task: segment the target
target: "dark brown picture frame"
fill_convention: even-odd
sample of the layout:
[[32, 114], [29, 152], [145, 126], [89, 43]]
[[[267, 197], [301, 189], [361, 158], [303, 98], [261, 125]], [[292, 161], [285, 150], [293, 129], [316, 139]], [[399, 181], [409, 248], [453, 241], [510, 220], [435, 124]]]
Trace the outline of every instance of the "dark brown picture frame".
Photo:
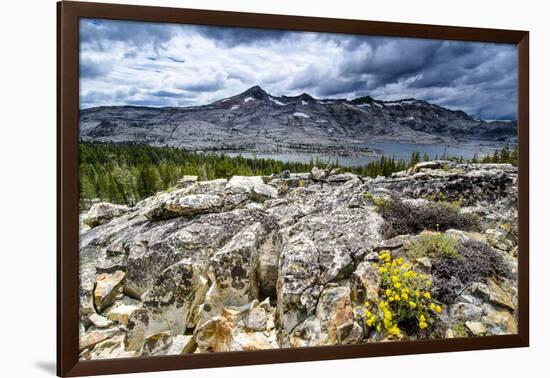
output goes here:
[[[62, 376], [77, 376], [260, 364], [427, 353], [459, 351], [495, 348], [524, 347], [529, 346], [529, 32], [518, 31], [382, 22], [199, 10], [62, 1], [57, 4], [58, 29], [57, 76], [57, 375]], [[79, 69], [79, 18], [92, 18], [261, 28], [423, 38], [508, 43], [518, 45], [518, 88], [519, 200], [518, 305], [518, 334], [450, 339], [315, 347], [254, 351], [92, 361], [78, 361], [78, 310], [79, 306], [78, 249], [79, 230], [78, 213], [78, 149]]]

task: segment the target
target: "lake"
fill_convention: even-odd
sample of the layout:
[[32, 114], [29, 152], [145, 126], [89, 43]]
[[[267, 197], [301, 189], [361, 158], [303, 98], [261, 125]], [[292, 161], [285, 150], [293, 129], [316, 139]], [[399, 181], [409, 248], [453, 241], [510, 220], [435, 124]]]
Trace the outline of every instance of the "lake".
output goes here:
[[233, 157], [240, 156], [247, 158], [259, 158], [279, 160], [285, 162], [301, 162], [306, 163], [312, 160], [319, 160], [325, 162], [334, 162], [338, 160], [339, 164], [343, 166], [363, 166], [371, 162], [378, 160], [383, 155], [390, 157], [392, 156], [398, 159], [409, 160], [413, 152], [420, 152], [421, 156], [425, 153], [433, 160], [437, 157], [441, 158], [443, 155], [455, 157], [461, 156], [465, 159], [472, 159], [475, 155], [479, 158], [485, 155], [493, 153], [495, 149], [501, 149], [505, 144], [500, 142], [480, 141], [467, 141], [455, 144], [430, 144], [400, 143], [389, 141], [387, 142], [374, 142], [360, 145], [381, 152], [367, 155], [355, 156], [339, 156], [331, 154], [317, 153], [264, 153], [242, 152], [225, 152], [225, 155]]

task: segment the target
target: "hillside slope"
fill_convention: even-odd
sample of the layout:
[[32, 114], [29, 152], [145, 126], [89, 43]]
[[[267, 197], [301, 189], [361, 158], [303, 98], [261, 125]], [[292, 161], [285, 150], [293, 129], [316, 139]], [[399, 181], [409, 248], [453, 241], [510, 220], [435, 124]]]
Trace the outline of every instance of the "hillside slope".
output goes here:
[[156, 108], [120, 106], [90, 108], [80, 111], [80, 136], [82, 141], [143, 143], [156, 146], [169, 146], [194, 150], [213, 150], [217, 149], [254, 152], [296, 151], [365, 150], [363, 144], [378, 140], [387, 140], [422, 143], [436, 143], [451, 142], [461, 139], [496, 141], [513, 140], [516, 136], [516, 122], [487, 122], [476, 120], [460, 110], [454, 111], [423, 101], [412, 99], [387, 102], [376, 100], [370, 97], [361, 97], [350, 101], [343, 99], [316, 99], [306, 93], [293, 97], [275, 97], [256, 86], [238, 95], [218, 101], [208, 105], [182, 108]]

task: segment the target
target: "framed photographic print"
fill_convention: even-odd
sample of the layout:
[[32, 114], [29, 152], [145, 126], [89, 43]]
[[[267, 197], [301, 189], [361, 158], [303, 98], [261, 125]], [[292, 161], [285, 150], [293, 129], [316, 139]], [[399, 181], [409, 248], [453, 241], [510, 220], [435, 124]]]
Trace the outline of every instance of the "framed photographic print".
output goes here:
[[62, 2], [58, 4], [58, 376], [71, 376], [498, 348], [528, 346], [529, 161], [528, 32], [517, 31], [74, 2]]

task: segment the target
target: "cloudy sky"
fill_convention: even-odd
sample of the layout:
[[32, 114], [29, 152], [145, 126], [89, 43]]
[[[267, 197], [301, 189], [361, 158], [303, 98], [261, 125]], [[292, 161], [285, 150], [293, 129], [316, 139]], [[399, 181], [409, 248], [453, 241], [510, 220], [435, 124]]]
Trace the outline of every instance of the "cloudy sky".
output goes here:
[[272, 95], [295, 95], [306, 92], [317, 98], [352, 98], [368, 95], [378, 99], [389, 100], [414, 97], [453, 109], [462, 109], [476, 118], [488, 120], [516, 118], [517, 98], [517, 56], [515, 45], [345, 35], [328, 33], [292, 32], [254, 29], [82, 19], [80, 27], [80, 107], [84, 108], [105, 105], [183, 106], [206, 104], [241, 92], [254, 85], [259, 85]]

